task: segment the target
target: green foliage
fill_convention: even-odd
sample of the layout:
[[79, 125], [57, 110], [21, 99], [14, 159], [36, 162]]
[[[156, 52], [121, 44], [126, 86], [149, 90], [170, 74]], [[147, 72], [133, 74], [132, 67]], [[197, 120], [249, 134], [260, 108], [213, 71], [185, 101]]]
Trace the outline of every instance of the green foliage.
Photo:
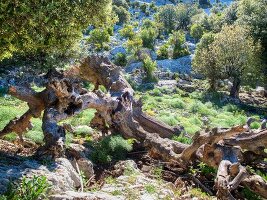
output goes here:
[[157, 23], [162, 25], [163, 29], [168, 33], [172, 32], [171, 31], [180, 29], [187, 30], [188, 26], [190, 23], [191, 17], [201, 12], [197, 7], [197, 5], [192, 5], [181, 3], [180, 2], [177, 6], [171, 5], [166, 5], [161, 7], [158, 12], [155, 16]]
[[243, 27], [237, 26], [226, 26], [228, 27], [223, 27], [222, 31], [215, 36], [211, 35], [207, 35], [203, 36], [203, 40], [200, 41], [200, 45], [198, 45], [193, 63], [194, 69], [199, 72], [206, 76], [210, 81], [211, 87], [214, 91], [215, 87], [215, 81], [221, 79], [234, 78], [234, 86], [231, 91], [231, 95], [235, 97], [238, 93], [240, 85], [240, 81], [245, 79], [250, 72], [256, 77], [260, 70], [258, 66], [260, 61], [259, 56], [260, 48], [259, 44], [255, 44], [250, 36], [248, 36], [247, 32]]
[[215, 168], [209, 166], [202, 162], [198, 164], [199, 169], [202, 174], [207, 175], [215, 175], [217, 172]]
[[144, 28], [146, 29], [142, 29], [140, 33], [140, 38], [142, 39], [143, 47], [148, 48], [153, 50], [154, 49], [155, 41], [158, 35], [157, 31], [153, 28]]
[[127, 153], [128, 152], [132, 150], [132, 144], [127, 141], [120, 136], [108, 136], [103, 139], [95, 145], [95, 149], [93, 153], [92, 154], [92, 158], [94, 162], [98, 163], [107, 164], [111, 162], [113, 160], [120, 160], [125, 158]]
[[133, 54], [136, 55], [137, 51], [143, 46], [143, 42], [141, 38], [136, 36], [136, 37], [133, 38], [128, 40], [126, 43], [127, 50], [128, 52]]
[[260, 200], [261, 200], [261, 197], [255, 193], [251, 191], [248, 187], [245, 187], [242, 191], [243, 196], [247, 199]]
[[114, 63], [115, 64], [119, 66], [124, 66], [122, 67], [126, 66], [127, 62], [127, 59], [126, 54], [121, 53], [117, 53], [119, 54], [116, 54], [115, 58]]
[[115, 13], [116, 16], [117, 14], [118, 20], [118, 24], [121, 25], [130, 21], [130, 17], [131, 17], [129, 12], [128, 10], [121, 6], [117, 7], [119, 6], [114, 5], [112, 8], [114, 13]]
[[93, 44], [95, 46], [96, 50], [100, 51], [101, 50], [104, 48], [105, 43], [108, 43], [110, 40], [110, 36], [107, 30], [105, 29], [95, 28], [97, 29], [92, 30], [90, 33], [90, 35], [88, 39], [88, 42]]
[[168, 33], [169, 33], [173, 30], [176, 30], [177, 28], [177, 16], [176, 7], [172, 5], [165, 5], [167, 6], [162, 6], [159, 10], [155, 17], [157, 23], [162, 25], [164, 30]]
[[125, 25], [119, 32], [121, 36], [122, 36], [128, 39], [133, 39], [134, 35], [135, 35], [134, 28], [132, 25]]
[[156, 187], [152, 184], [147, 184], [143, 187], [145, 187], [146, 192], [150, 193], [148, 194], [152, 194], [156, 193]]
[[152, 170], [152, 174], [155, 176], [157, 180], [161, 180], [162, 179], [163, 167], [161, 166], [157, 166], [159, 167], [154, 167]]
[[145, 3], [143, 3], [140, 7], [141, 12], [146, 13], [147, 8], [147, 4]]
[[173, 136], [172, 140], [173, 140], [186, 144], [192, 144], [192, 139], [187, 137], [179, 136]]
[[20, 185], [11, 184], [8, 189], [8, 190], [4, 196], [6, 199], [7, 200], [31, 200], [44, 199], [46, 196], [46, 194], [50, 186], [47, 181], [46, 177], [44, 176], [35, 176], [31, 179], [24, 177], [23, 177], [21, 182]]
[[157, 57], [158, 55], [157, 59], [161, 60], [162, 59], [168, 59], [169, 57], [169, 51], [170, 45], [168, 43], [164, 43], [166, 44], [161, 45], [157, 51]]
[[145, 76], [143, 80], [145, 82], [156, 82], [158, 81], [156, 77], [154, 76], [154, 72], [157, 68], [157, 64], [156, 61], [152, 61], [152, 59], [151, 58], [147, 56], [143, 61], [143, 68], [145, 72]]
[[190, 34], [196, 41], [200, 40], [203, 34], [204, 34], [204, 30], [202, 26], [198, 24], [193, 24], [190, 29]]
[[175, 59], [184, 56], [189, 55], [189, 52], [187, 48], [185, 46], [184, 48], [185, 38], [185, 34], [181, 31], [176, 31], [172, 33], [169, 39], [169, 43], [173, 46], [173, 54], [172, 58]]
[[55, 64], [59, 65], [62, 61], [73, 57], [82, 38], [82, 31], [90, 24], [98, 25], [104, 23], [109, 15], [110, 11], [110, 0], [90, 1], [92, 0], [78, 1], [67, 1], [63, 0], [47, 1], [23, 0], [17, 2], [5, 0], [1, 1], [0, 12], [0, 31], [0, 61], [6, 58], [11, 58], [15, 55], [22, 56], [26, 58], [37, 59], [42, 59], [42, 61], [46, 61], [48, 59], [55, 61], [51, 65]]
[[128, 10], [129, 8], [129, 6], [126, 0], [112, 0], [112, 4], [117, 6], [118, 7], [122, 6], [123, 7]]
[[267, 10], [267, 4], [265, 0], [242, 0], [238, 2], [237, 13], [238, 18], [237, 20], [237, 24], [239, 24], [245, 27], [250, 30], [249, 31], [250, 34], [253, 38], [255, 42], [260, 41], [262, 48], [263, 46], [263, 51], [262, 55], [261, 55], [264, 61], [264, 63], [261, 67], [261, 74], [263, 74], [266, 76], [263, 77], [265, 86], [267, 89], [267, 77], [265, 74], [267, 73], [267, 14], [266, 16]]
[[[209, 120], [209, 128], [217, 127], [221, 127], [228, 128], [233, 126], [245, 124], [248, 116], [251, 116], [251, 113], [246, 113], [245, 111], [233, 104], [226, 104], [222, 102], [223, 96], [216, 93], [215, 94], [211, 93], [207, 94], [202, 92], [196, 92], [192, 93], [188, 96], [181, 96], [183, 92], [179, 90], [175, 93], [172, 91], [169, 92], [162, 87], [147, 91], [144, 93], [138, 93], [138, 95], [142, 96], [143, 110], [149, 114], [171, 126], [179, 125], [183, 126], [186, 132], [191, 135], [200, 130], [206, 128], [203, 122], [203, 116], [207, 117]], [[175, 104], [179, 101], [178, 105]]]
[[142, 29], [154, 28], [155, 30], [157, 28], [157, 24], [153, 21], [149, 19], [144, 19], [142, 25]]

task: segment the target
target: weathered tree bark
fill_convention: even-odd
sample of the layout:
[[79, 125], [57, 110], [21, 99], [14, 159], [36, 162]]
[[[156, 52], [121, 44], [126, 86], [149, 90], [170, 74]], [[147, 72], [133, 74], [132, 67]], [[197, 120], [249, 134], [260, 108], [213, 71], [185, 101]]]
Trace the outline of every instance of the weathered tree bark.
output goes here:
[[[96, 110], [95, 118], [92, 120], [91, 125], [99, 129], [105, 134], [110, 130], [114, 130], [120, 133], [124, 138], [134, 138], [143, 143], [150, 151], [150, 155], [166, 161], [175, 163], [186, 171], [189, 165], [197, 159], [202, 161], [211, 166], [218, 168], [217, 178], [215, 184], [217, 191], [217, 196], [221, 199], [232, 199], [231, 191], [235, 189], [241, 184], [249, 186], [252, 190], [257, 192], [265, 198], [267, 193], [259, 187], [266, 186], [266, 182], [262, 179], [249, 174], [241, 164], [244, 161], [245, 153], [241, 148], [260, 156], [261, 161], [267, 156], [262, 152], [266, 146], [267, 130], [263, 130], [254, 134], [250, 132], [246, 133], [247, 129], [241, 126], [237, 126], [229, 129], [213, 129], [210, 131], [197, 133], [193, 138], [193, 142], [190, 146], [170, 139], [173, 135], [181, 133], [180, 127], [171, 127], [149, 116], [142, 112], [142, 103], [134, 99], [133, 95], [134, 91], [124, 77], [120, 68], [116, 66], [104, 57], [92, 56], [82, 61], [80, 65], [74, 67], [67, 71], [60, 73], [51, 73], [47, 75], [48, 82], [44, 91], [38, 93], [28, 88], [13, 86], [9, 88], [9, 94], [29, 103], [29, 109], [21, 118], [12, 120], [0, 133], [0, 137], [10, 132], [15, 132], [20, 135], [25, 132], [30, 128], [30, 121], [32, 117], [39, 117], [44, 110], [42, 129], [43, 129], [45, 144], [44, 149], [55, 156], [61, 156], [64, 152], [65, 128], [57, 124], [58, 122], [79, 113], [85, 109], [92, 108]], [[95, 85], [94, 91], [90, 92], [83, 88], [82, 81], [89, 81]], [[97, 90], [101, 84], [108, 90], [108, 95]]]

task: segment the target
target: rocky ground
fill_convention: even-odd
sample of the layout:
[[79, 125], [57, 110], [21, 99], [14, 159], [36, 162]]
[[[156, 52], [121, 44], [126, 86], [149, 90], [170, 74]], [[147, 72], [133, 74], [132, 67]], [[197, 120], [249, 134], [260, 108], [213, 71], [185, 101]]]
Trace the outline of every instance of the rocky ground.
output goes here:
[[[85, 157], [86, 152], [90, 151], [83, 146], [78, 144], [71, 144], [68, 150], [71, 154], [75, 154], [81, 156], [77, 160], [73, 158], [58, 158], [54, 160], [50, 158], [40, 160], [34, 155], [37, 146], [29, 144], [24, 147], [17, 144], [8, 142], [0, 139], [0, 193], [5, 192], [9, 182], [14, 182], [19, 181], [24, 177], [31, 178], [34, 176], [46, 176], [48, 181], [51, 186], [47, 198], [51, 200], [98, 199], [108, 200], [117, 199], [143, 200], [170, 199], [212, 199], [209, 196], [197, 189], [192, 188], [197, 185], [187, 177], [180, 177], [172, 176], [170, 171], [162, 170], [162, 168], [157, 167], [160, 163], [153, 161], [146, 155], [142, 155], [142, 159], [138, 161], [135, 159], [141, 155], [137, 152], [138, 156], [129, 156], [128, 160], [118, 162], [106, 169], [99, 169], [89, 160]], [[173, 181], [168, 181], [164, 180], [164, 173], [166, 178]], [[83, 170], [84, 176], [79, 174]]]

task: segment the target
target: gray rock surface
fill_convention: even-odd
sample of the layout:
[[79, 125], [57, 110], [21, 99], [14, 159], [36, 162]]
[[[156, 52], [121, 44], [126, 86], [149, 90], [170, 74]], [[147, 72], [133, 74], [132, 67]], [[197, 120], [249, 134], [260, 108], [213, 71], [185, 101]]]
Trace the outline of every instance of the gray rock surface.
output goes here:
[[58, 193], [74, 189], [80, 187], [80, 179], [78, 174], [73, 167], [69, 160], [65, 158], [58, 158], [55, 162], [49, 166], [45, 166], [41, 164], [34, 160], [27, 160], [22, 162], [18, 164], [17, 163], [5, 165], [6, 164], [1, 163], [0, 168], [0, 194], [5, 192], [7, 188], [9, 181], [14, 181], [20, 179], [24, 176], [30, 178], [34, 176], [34, 175], [39, 176], [46, 176], [48, 181], [52, 186], [51, 193]]

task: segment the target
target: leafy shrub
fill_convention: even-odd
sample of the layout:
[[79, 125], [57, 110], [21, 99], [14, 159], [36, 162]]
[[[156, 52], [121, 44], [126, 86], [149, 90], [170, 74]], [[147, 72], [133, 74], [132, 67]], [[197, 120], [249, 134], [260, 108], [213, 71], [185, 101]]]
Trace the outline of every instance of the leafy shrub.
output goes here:
[[145, 78], [142, 80], [145, 82], [156, 82], [158, 81], [156, 77], [155, 78], [154, 73], [155, 69], [156, 71], [157, 65], [156, 61], [152, 61], [152, 59], [151, 58], [147, 56], [143, 61], [143, 68], [145, 72]]
[[92, 158], [94, 162], [99, 163], [105, 164], [109, 163], [113, 160], [118, 160], [125, 159], [127, 152], [128, 152], [132, 150], [132, 143], [131, 143], [124, 139], [120, 136], [108, 136], [103, 139], [95, 145], [95, 149], [93, 153], [92, 154]]
[[121, 36], [122, 36], [129, 39], [133, 39], [134, 35], [135, 35], [134, 28], [132, 25], [125, 25], [119, 32]]
[[170, 45], [168, 43], [164, 43], [166, 44], [161, 45], [157, 51], [157, 56], [159, 57], [156, 57], [160, 60], [163, 59], [168, 59], [169, 57], [169, 51]]
[[133, 3], [131, 4], [133, 8], [139, 8], [140, 6], [140, 2], [138, 1], [133, 1], [135, 2], [131, 2]]
[[149, 28], [145, 29], [142, 29], [140, 33], [140, 36], [142, 40], [143, 46], [143, 47], [151, 49], [155, 49], [154, 48], [155, 41], [158, 35], [157, 31], [153, 28]]
[[35, 176], [31, 179], [24, 177], [23, 177], [22, 181], [19, 186], [15, 184], [10, 184], [8, 190], [4, 196], [7, 200], [32, 200], [43, 199], [45, 196], [50, 186], [47, 181], [46, 177], [44, 176]]
[[211, 174], [215, 175], [217, 172], [215, 168], [209, 166], [202, 162], [198, 164], [198, 165], [200, 172], [204, 174], [205, 175], [211, 175]]
[[147, 9], [147, 4], [145, 3], [143, 3], [140, 7], [141, 12], [145, 13]]
[[121, 6], [117, 7], [119, 6], [114, 5], [113, 7], [113, 11], [118, 17], [118, 22], [116, 22], [120, 25], [121, 25], [128, 22], [130, 19], [130, 14], [128, 10]]
[[157, 26], [155, 22], [149, 19], [144, 19], [143, 23], [142, 24], [142, 28], [144, 29], [153, 28], [157, 28]]
[[147, 192], [150, 194], [152, 194], [156, 193], [157, 189], [156, 188], [153, 184], [147, 184], [144, 186], [146, 191]]
[[118, 7], [121, 7], [119, 6], [126, 8], [124, 9], [129, 9], [129, 7], [128, 3], [124, 0], [112, 0], [112, 4]]
[[90, 35], [88, 39], [88, 42], [92, 43], [98, 51], [103, 49], [105, 45], [104, 44], [110, 41], [110, 36], [107, 30], [105, 29], [100, 29], [99, 28], [92, 30], [90, 33]]
[[155, 18], [158, 24], [161, 24], [164, 30], [168, 33], [169, 33], [173, 30], [176, 30], [177, 22], [177, 16], [176, 7], [173, 5], [165, 5], [167, 6], [162, 6], [156, 14]]
[[119, 54], [116, 54], [115, 58], [114, 63], [115, 64], [119, 66], [126, 66], [127, 62], [127, 59], [126, 54], [121, 53], [117, 53]]
[[126, 43], [127, 50], [128, 52], [133, 54], [136, 55], [137, 51], [143, 46], [143, 42], [141, 38], [139, 37], [135, 37], [133, 38], [128, 40]]
[[201, 12], [202, 11], [198, 9], [196, 5], [192, 6], [193, 5], [188, 5], [183, 3], [179, 3], [177, 6], [171, 5], [166, 5], [161, 7], [158, 12], [155, 16], [155, 18], [158, 23], [162, 25], [163, 30], [168, 33], [172, 32], [171, 31], [180, 29], [187, 30], [188, 25], [190, 24], [191, 18], [193, 16]]
[[190, 29], [190, 35], [197, 41], [199, 41], [204, 33], [204, 30], [202, 26], [198, 24], [193, 24]]
[[189, 55], [189, 53], [188, 49], [183, 46], [185, 42], [185, 34], [181, 31], [176, 31], [172, 33], [169, 39], [169, 43], [172, 44], [173, 48], [173, 56], [171, 56], [175, 59], [186, 55]]

